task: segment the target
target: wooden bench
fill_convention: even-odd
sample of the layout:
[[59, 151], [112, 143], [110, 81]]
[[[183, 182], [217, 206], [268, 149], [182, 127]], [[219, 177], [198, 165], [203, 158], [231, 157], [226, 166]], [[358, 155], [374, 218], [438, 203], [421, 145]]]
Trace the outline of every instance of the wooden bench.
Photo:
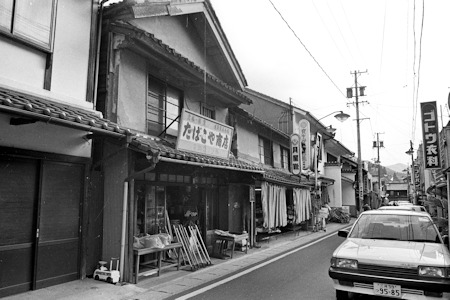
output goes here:
[[[181, 253], [182, 243], [172, 243], [169, 245], [167, 245], [163, 248], [148, 248], [134, 249], [135, 269], [135, 282], [137, 285], [139, 276], [146, 276], [154, 274], [160, 275], [161, 270], [176, 266], [178, 271], [180, 269], [181, 259]], [[177, 258], [176, 262], [164, 260], [163, 256], [167, 250], [175, 250], [177, 253]], [[147, 261], [140, 263], [140, 256], [147, 254], [156, 254], [157, 258], [154, 260]], [[151, 268], [151, 270], [140, 272], [139, 270], [141, 265]], [[162, 263], [163, 261], [169, 263], [163, 266]], [[152, 265], [156, 262], [156, 266]]]

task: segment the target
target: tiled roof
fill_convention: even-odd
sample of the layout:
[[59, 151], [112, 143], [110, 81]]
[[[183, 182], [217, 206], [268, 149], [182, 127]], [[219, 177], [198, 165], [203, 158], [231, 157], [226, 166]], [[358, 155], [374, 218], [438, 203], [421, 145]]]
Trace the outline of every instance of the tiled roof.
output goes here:
[[238, 113], [242, 116], [243, 116], [248, 120], [253, 120], [263, 126], [264, 126], [277, 133], [281, 136], [287, 139], [289, 139], [290, 136], [286, 133], [279, 129], [275, 127], [271, 124], [253, 115], [249, 112], [239, 107], [233, 107], [228, 109], [233, 112]]
[[250, 104], [253, 102], [245, 93], [234, 88], [226, 83], [215, 76], [207, 72], [203, 68], [199, 66], [189, 59], [178, 52], [173, 48], [166, 44], [160, 39], [156, 38], [153, 34], [145, 31], [122, 21], [116, 21], [111, 24], [111, 28], [117, 27], [127, 29], [135, 33], [131, 37], [135, 39], [148, 41], [158, 46], [159, 49], [165, 53], [171, 56], [180, 63], [185, 65], [191, 69], [198, 73], [199, 76], [204, 76], [209, 80], [220, 86], [224, 89], [235, 95], [241, 99], [243, 103]]
[[90, 131], [101, 132], [107, 134], [121, 135], [130, 134], [128, 129], [122, 128], [115, 123], [101, 117], [98, 113], [71, 106], [67, 104], [52, 101], [35, 96], [6, 89], [0, 87], [0, 111], [5, 111], [11, 113], [38, 119], [48, 122], [70, 127], [74, 127]]
[[314, 185], [314, 181], [312, 181], [304, 176], [299, 177], [299, 176], [294, 175], [287, 171], [280, 169], [269, 168], [265, 168], [264, 179], [278, 183], [283, 184], [285, 184], [297, 186], [307, 186]]
[[254, 171], [259, 173], [263, 172], [263, 168], [257, 164], [253, 164], [241, 161], [233, 157], [226, 159], [218, 158], [186, 151], [177, 150], [174, 146], [167, 142], [162, 140], [158, 140], [150, 137], [137, 135], [133, 137], [130, 144], [138, 150], [145, 152], [152, 151], [152, 152], [159, 151], [159, 157], [169, 158], [175, 160], [205, 164], [205, 166], [231, 168], [249, 171]]

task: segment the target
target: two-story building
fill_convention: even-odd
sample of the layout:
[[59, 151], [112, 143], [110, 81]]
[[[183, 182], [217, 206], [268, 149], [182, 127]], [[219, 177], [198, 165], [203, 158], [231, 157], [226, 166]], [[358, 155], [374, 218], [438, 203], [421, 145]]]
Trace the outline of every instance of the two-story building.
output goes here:
[[236, 139], [232, 149], [235, 156], [241, 160], [263, 166], [264, 173], [253, 176], [255, 195], [248, 213], [251, 226], [249, 226], [251, 235], [257, 241], [270, 235], [286, 231], [308, 229], [308, 222], [311, 218], [312, 210], [311, 191], [314, 187], [314, 180], [307, 179], [305, 175], [292, 173], [290, 142], [290, 136], [241, 108], [232, 108], [229, 113], [235, 125]]
[[76, 0], [16, 1], [2, 1], [0, 8], [0, 154], [0, 297], [57, 284], [87, 276], [87, 267], [96, 265], [98, 257], [91, 247], [97, 240], [96, 224], [98, 220], [96, 215], [91, 214], [91, 208], [104, 204], [93, 201], [89, 183], [96, 180], [90, 173], [93, 140], [100, 139], [124, 140], [128, 131], [103, 118], [100, 112], [95, 111], [95, 81], [97, 22], [97, 1], [80, 1]]
[[[313, 188], [313, 200], [311, 209], [316, 211], [325, 203], [330, 203], [330, 206], [336, 207], [347, 206], [355, 206], [354, 185], [354, 173], [348, 173], [343, 167], [342, 157], [354, 155], [351, 151], [334, 138], [334, 129], [324, 125], [314, 116], [310, 113], [289, 103], [284, 102], [250, 89], [246, 89], [246, 93], [253, 101], [250, 105], [241, 105], [241, 107], [261, 119], [289, 135], [295, 132], [304, 136], [303, 145], [302, 174], [313, 180]], [[343, 200], [343, 195], [347, 196]]]
[[102, 258], [121, 257], [124, 281], [133, 281], [133, 238], [144, 235], [170, 231], [173, 226], [196, 224], [210, 253], [214, 250], [214, 232], [218, 229], [233, 232], [248, 231], [250, 199], [254, 190], [254, 177], [264, 172], [263, 168], [258, 164], [236, 158], [231, 151], [236, 139], [236, 130], [230, 118], [229, 108], [251, 103], [251, 99], [242, 92], [247, 83], [209, 1], [136, 2], [126, 1], [108, 6], [104, 11], [100, 60], [101, 64], [97, 107], [106, 117], [131, 130], [134, 135], [121, 143], [113, 143], [107, 140], [96, 145], [99, 153], [96, 167], [104, 179], [104, 186], [97, 186], [97, 193], [104, 196]]

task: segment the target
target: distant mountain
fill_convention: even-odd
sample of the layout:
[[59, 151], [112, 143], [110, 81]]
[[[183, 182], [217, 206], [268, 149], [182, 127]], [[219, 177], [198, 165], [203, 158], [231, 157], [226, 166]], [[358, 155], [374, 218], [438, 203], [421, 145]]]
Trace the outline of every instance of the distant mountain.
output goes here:
[[[405, 173], [407, 172], [403, 171], [409, 167], [405, 164], [399, 163], [396, 164], [388, 166], [386, 166], [386, 169], [389, 169], [393, 171], [394, 172], [401, 173]], [[386, 172], [389, 174], [389, 171]]]

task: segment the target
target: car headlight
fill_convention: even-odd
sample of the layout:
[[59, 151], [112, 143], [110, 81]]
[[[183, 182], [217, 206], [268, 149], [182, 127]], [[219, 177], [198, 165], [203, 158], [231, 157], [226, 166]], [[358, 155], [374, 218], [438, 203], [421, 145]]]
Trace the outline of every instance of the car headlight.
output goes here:
[[443, 278], [448, 276], [447, 275], [446, 268], [437, 267], [427, 266], [419, 266], [419, 270], [418, 271], [420, 276], [435, 277]]
[[334, 258], [334, 256], [331, 260], [331, 265], [332, 267], [341, 268], [354, 269], [358, 269], [358, 260], [339, 258]]

